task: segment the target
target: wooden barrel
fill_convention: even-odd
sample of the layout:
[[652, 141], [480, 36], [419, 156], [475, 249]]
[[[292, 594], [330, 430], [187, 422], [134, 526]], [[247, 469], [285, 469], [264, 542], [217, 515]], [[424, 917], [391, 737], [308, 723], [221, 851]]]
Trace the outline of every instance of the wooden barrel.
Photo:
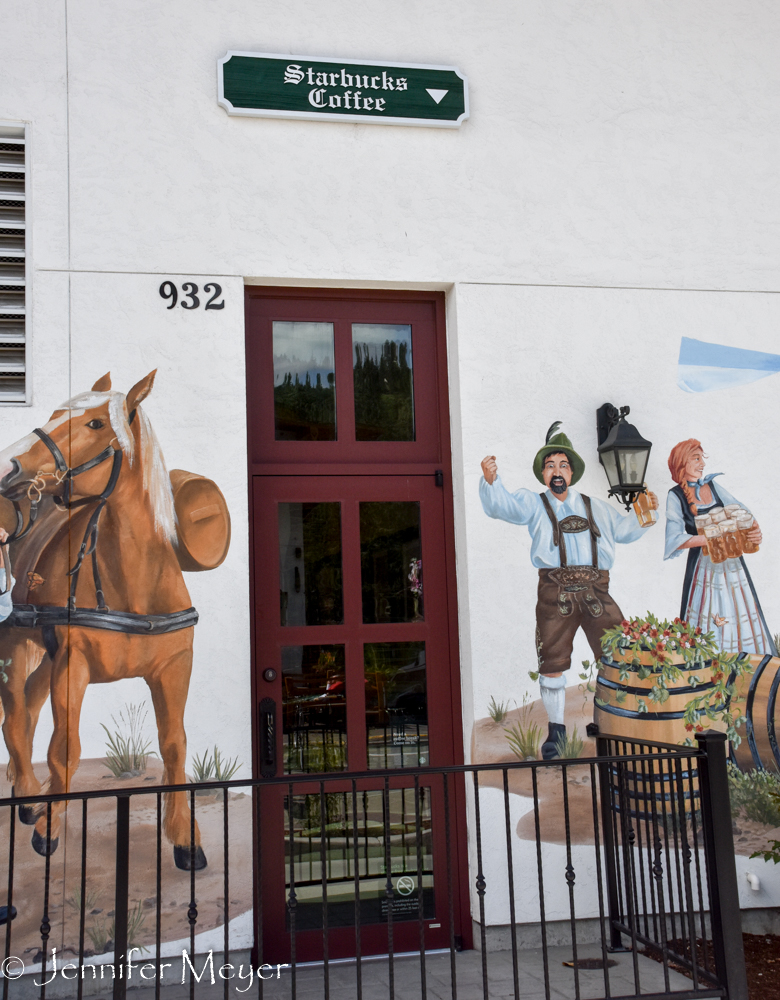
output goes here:
[[214, 482], [202, 476], [181, 470], [172, 470], [170, 474], [176, 514], [178, 543], [177, 557], [182, 570], [193, 572], [211, 570], [220, 565], [227, 556], [231, 537], [231, 521], [225, 498]]
[[[625, 664], [606, 655], [601, 659], [594, 702], [594, 720], [602, 733], [627, 742], [617, 747], [619, 753], [644, 752], [645, 747], [631, 747], [632, 739], [670, 745], [681, 744], [694, 735], [685, 729], [684, 712], [690, 700], [707, 694], [715, 685], [708, 677], [710, 672], [709, 660], [689, 668], [681, 655], [672, 655], [672, 662], [683, 674], [677, 681], [666, 681], [670, 696], [663, 704], [649, 701], [650, 690], [655, 685], [659, 670], [642, 679], [637, 676], [641, 665], [654, 667], [649, 653], [639, 653], [639, 665]], [[630, 763], [613, 769], [613, 809], [627, 808], [631, 815], [640, 818], [659, 817], [661, 812], [670, 810], [673, 798], [677, 804], [681, 793], [687, 804], [693, 798], [695, 807], [699, 794], [696, 767], [689, 768], [685, 761], [666, 760], [660, 752], [648, 763]], [[704, 682], [695, 686], [689, 684], [687, 674], [695, 673]], [[726, 725], [706, 720], [706, 727], [725, 731]], [[628, 665], [629, 677], [623, 682], [619, 675]], [[639, 698], [644, 701], [648, 711], [639, 711]]]
[[[676, 682], [667, 682], [669, 697], [664, 703], [658, 704], [649, 700], [650, 691], [655, 684], [658, 673], [652, 673], [644, 679], [637, 677], [640, 666], [628, 665], [630, 674], [625, 682], [620, 680], [620, 673], [627, 665], [605, 655], [602, 659], [596, 685], [594, 719], [602, 732], [627, 740], [638, 739], [667, 744], [681, 744], [693, 734], [685, 730], [684, 715], [686, 707], [691, 700], [707, 694], [716, 685], [711, 679], [705, 680], [710, 672], [709, 660], [692, 668], [687, 666], [681, 655], [672, 656], [671, 661], [683, 674]], [[687, 674], [695, 674], [705, 682], [693, 687], [688, 683]], [[647, 653], [640, 653], [640, 665], [652, 666], [652, 661]], [[706, 720], [706, 727], [725, 731], [726, 725]], [[639, 711], [639, 699], [643, 700], [647, 708], [646, 712]]]
[[748, 721], [739, 731], [743, 741], [733, 751], [733, 757], [738, 767], [744, 771], [762, 768], [769, 770], [780, 768], [780, 748], [777, 741], [780, 736], [780, 658], [768, 655], [750, 654], [748, 658], [754, 668], [752, 674], [745, 674], [736, 681], [737, 697], [743, 700], [738, 703], [738, 707]]

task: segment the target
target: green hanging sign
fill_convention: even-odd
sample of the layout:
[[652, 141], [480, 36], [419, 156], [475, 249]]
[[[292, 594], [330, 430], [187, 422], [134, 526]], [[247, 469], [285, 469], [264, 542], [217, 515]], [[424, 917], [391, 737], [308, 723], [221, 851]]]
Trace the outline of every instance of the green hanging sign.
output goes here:
[[402, 63], [375, 63], [259, 53], [229, 51], [218, 63], [218, 102], [230, 115], [355, 122], [457, 128], [469, 115], [467, 80], [456, 67], [418, 65]]

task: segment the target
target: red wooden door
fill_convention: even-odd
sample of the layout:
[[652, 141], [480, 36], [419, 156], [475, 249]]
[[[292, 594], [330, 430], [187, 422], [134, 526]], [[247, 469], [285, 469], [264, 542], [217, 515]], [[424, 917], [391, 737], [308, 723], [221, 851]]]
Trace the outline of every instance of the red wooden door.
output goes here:
[[[387, 907], [392, 907], [393, 949], [404, 952], [420, 948], [419, 905], [423, 910], [425, 948], [449, 945], [447, 885], [452, 883], [458, 935], [469, 936], [460, 925], [465, 897], [462, 795], [454, 782], [452, 800], [444, 804], [441, 777], [425, 777], [425, 768], [462, 762], [446, 391], [440, 302], [435, 296], [403, 298], [372, 294], [315, 296], [248, 289], [247, 316], [250, 469], [252, 476], [254, 690], [258, 705], [273, 706], [276, 718], [274, 763], [258, 758], [258, 772], [296, 775], [343, 774], [345, 780], [278, 786], [262, 790], [260, 844], [264, 956], [289, 961], [293, 929], [297, 961], [354, 955], [358, 922], [362, 954], [388, 952]], [[386, 786], [385, 769], [416, 769], [420, 777], [395, 778]]]

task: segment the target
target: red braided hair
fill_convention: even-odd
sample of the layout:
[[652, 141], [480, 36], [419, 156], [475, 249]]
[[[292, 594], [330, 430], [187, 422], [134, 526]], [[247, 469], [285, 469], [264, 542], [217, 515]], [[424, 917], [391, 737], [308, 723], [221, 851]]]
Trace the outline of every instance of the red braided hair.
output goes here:
[[688, 485], [685, 470], [688, 463], [696, 451], [703, 452], [702, 443], [692, 438], [681, 442], [674, 446], [668, 458], [668, 465], [671, 477], [682, 489], [694, 517], [698, 512], [698, 507], [693, 489]]

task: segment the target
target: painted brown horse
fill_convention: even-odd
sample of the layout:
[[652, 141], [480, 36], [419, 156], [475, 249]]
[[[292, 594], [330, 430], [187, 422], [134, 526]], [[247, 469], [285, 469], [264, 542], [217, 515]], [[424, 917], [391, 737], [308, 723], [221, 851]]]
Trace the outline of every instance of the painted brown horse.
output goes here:
[[[176, 527], [170, 481], [155, 433], [139, 404], [151, 393], [155, 375], [152, 371], [125, 395], [112, 390], [108, 375], [55, 410], [48, 423], [0, 453], [0, 493], [29, 509], [31, 499], [41, 512], [25, 537], [13, 543], [15, 613], [0, 629], [0, 657], [13, 661], [6, 669], [8, 683], [0, 686], [5, 714], [4, 730], [16, 795], [31, 796], [42, 791], [31, 766], [32, 740], [41, 706], [50, 692], [54, 726], [48, 753], [49, 794], [67, 793], [80, 761], [79, 721], [86, 685], [142, 676], [150, 688], [157, 724], [164, 784], [185, 784], [186, 737], [183, 720], [192, 666], [194, 613], [176, 554]], [[194, 851], [191, 845], [191, 818], [186, 792], [166, 794], [164, 832], [174, 846], [174, 863], [184, 870], [206, 866], [196, 825]], [[52, 805], [49, 835], [45, 810], [20, 810], [21, 820], [35, 824], [33, 847], [43, 856], [56, 850], [65, 802]]]

